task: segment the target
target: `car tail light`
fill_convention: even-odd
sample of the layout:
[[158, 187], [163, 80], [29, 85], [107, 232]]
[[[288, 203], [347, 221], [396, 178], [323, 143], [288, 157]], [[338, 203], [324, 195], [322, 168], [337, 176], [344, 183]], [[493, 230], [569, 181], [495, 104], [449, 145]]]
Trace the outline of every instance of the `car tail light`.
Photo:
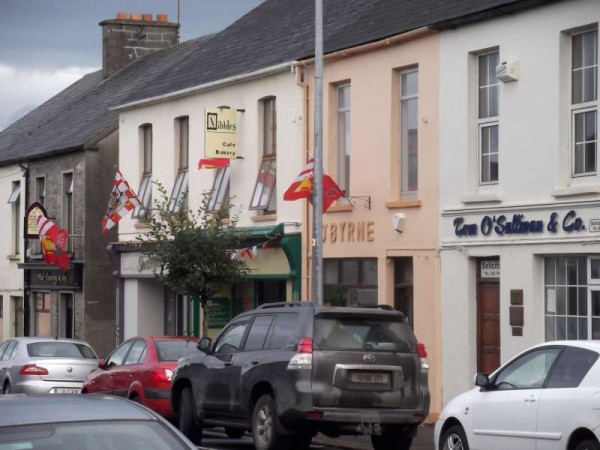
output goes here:
[[420, 359], [421, 367], [421, 371], [425, 372], [429, 370], [430, 366], [430, 362], [428, 358], [428, 356], [425, 345], [422, 343], [417, 343], [417, 352]]
[[292, 358], [287, 366], [288, 370], [312, 369], [313, 338], [305, 337], [299, 341], [297, 348], [297, 352]]
[[49, 373], [47, 369], [36, 365], [37, 364], [25, 364], [27, 365], [22, 366], [19, 372], [19, 375], [48, 375]]
[[318, 420], [322, 420], [323, 418], [323, 412], [321, 411], [310, 411], [306, 413], [306, 417], [309, 419]]
[[170, 385], [173, 373], [171, 369], [156, 368], [151, 370], [151, 384], [155, 386], [166, 385]]

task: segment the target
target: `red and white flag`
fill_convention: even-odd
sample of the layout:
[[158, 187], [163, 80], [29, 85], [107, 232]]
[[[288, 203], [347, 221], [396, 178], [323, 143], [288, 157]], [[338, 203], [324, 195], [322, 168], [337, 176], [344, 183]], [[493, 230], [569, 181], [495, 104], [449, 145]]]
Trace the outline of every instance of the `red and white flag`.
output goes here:
[[117, 168], [112, 190], [110, 196], [108, 204], [108, 209], [102, 221], [102, 233], [104, 234], [120, 221], [129, 211], [140, 205], [140, 202], [134, 191], [131, 189], [128, 183]]
[[230, 158], [204, 158], [199, 160], [198, 166], [198, 170], [206, 168], [208, 169], [217, 168], [224, 168], [230, 165]]
[[60, 267], [63, 271], [67, 270], [69, 263], [69, 257], [66, 250], [68, 238], [68, 232], [62, 228], [59, 227], [40, 213], [36, 219], [37, 227], [44, 259], [47, 264], [54, 264]]
[[[305, 198], [311, 200], [314, 187], [314, 161], [311, 159], [296, 178], [284, 194], [284, 200], [289, 201]], [[323, 212], [326, 212], [333, 202], [344, 196], [343, 192], [331, 177], [323, 170], [322, 186], [323, 188]]]

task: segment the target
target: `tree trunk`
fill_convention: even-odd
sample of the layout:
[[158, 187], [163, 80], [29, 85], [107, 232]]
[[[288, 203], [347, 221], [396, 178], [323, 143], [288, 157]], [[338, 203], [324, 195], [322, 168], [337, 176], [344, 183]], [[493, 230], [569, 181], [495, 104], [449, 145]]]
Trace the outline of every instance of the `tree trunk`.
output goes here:
[[209, 310], [207, 302], [207, 298], [202, 295], [200, 297], [200, 302], [203, 314], [202, 327], [202, 336], [200, 337], [207, 337], [208, 335], [208, 330]]

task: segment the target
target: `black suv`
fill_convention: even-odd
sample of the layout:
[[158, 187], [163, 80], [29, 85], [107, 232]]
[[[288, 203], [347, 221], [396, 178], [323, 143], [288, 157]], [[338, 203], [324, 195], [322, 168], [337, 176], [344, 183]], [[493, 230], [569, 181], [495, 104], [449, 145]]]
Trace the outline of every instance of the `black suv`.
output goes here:
[[198, 445], [201, 441], [203, 428], [224, 427], [228, 437], [239, 437], [247, 430], [251, 430], [256, 450], [267, 450], [282, 448], [307, 449], [314, 435], [319, 432], [329, 436], [369, 434], [375, 449], [409, 449], [418, 425], [425, 419], [429, 410], [428, 372], [429, 364], [424, 346], [418, 343], [404, 315], [387, 306], [370, 307], [320, 307], [308, 302], [267, 304], [236, 317], [220, 333], [213, 342], [208, 338], [201, 339], [197, 346], [201, 350], [180, 360], [172, 378], [171, 400], [173, 409], [178, 415], [179, 429]]

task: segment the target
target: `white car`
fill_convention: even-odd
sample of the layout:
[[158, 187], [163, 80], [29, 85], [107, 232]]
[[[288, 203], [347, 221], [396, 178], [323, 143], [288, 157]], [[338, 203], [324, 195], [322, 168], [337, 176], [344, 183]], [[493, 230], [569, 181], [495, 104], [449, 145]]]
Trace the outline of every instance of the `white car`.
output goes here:
[[556, 450], [600, 450], [600, 341], [558, 341], [541, 344], [528, 349], [490, 375], [477, 374], [475, 380], [476, 388], [462, 394], [450, 401], [443, 410], [435, 427], [434, 441], [436, 450]]

